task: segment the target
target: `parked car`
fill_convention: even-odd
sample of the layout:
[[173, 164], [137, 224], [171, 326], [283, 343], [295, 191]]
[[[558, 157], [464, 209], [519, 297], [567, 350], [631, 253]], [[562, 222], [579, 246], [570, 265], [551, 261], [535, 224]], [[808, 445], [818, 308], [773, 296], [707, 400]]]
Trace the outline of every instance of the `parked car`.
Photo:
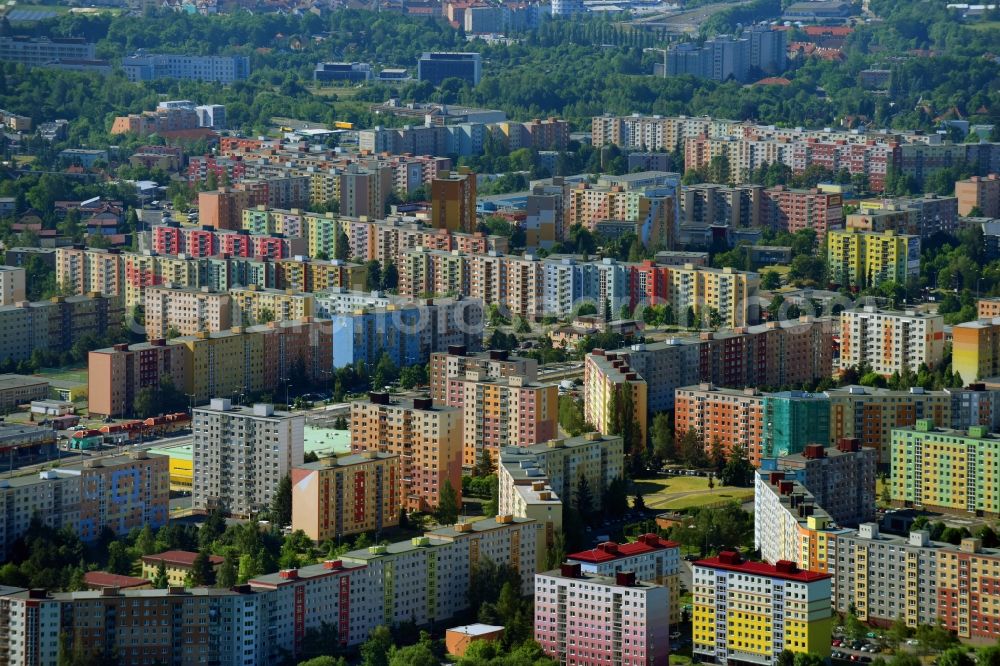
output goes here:
[[834, 647], [840, 647], [842, 643], [843, 642], [839, 639], [836, 639], [832, 640], [831, 645]]

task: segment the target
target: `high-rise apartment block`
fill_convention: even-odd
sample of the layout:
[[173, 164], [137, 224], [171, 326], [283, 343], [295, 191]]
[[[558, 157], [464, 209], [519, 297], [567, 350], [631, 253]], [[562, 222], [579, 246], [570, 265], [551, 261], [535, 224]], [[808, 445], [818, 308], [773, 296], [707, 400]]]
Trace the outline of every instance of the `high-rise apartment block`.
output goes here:
[[534, 578], [535, 611], [534, 637], [546, 654], [566, 666], [583, 666], [596, 663], [614, 662], [627, 666], [666, 666], [669, 662], [668, 591], [664, 586], [637, 580], [635, 572], [623, 572], [610, 577], [582, 573], [580, 563], [562, 564], [560, 569], [537, 574]]
[[990, 434], [985, 426], [973, 426], [966, 432], [936, 428], [930, 419], [918, 419], [913, 428], [899, 428], [892, 431], [889, 487], [893, 502], [904, 506], [926, 508], [977, 515], [1000, 516], [1000, 500], [994, 490], [1000, 482], [1000, 474], [994, 461], [1000, 459], [1000, 436]]
[[668, 50], [666, 65], [668, 75], [675, 76], [685, 74], [721, 81], [732, 79], [746, 82], [752, 69], [768, 73], [780, 73], [785, 70], [786, 56], [786, 33], [761, 24], [761, 26], [751, 26], [740, 38], [722, 34], [708, 40], [702, 45], [687, 43], [677, 45]]
[[[774, 323], [685, 337], [669, 338], [662, 342], [639, 344], [615, 351], [593, 350], [592, 356], [613, 355], [612, 360], [625, 359], [631, 371], [647, 384], [647, 404], [650, 413], [673, 409], [676, 388], [707, 382], [724, 387], [767, 387], [800, 384], [829, 376], [832, 368], [832, 327], [829, 319], [804, 317], [797, 322]], [[592, 366], [596, 374], [602, 372], [600, 363]], [[585, 404], [589, 399], [585, 392]], [[585, 389], [588, 384], [585, 374]]]
[[36, 349], [59, 353], [69, 351], [74, 344], [86, 336], [103, 337], [114, 331], [119, 331], [124, 321], [124, 312], [119, 299], [102, 296], [96, 292], [85, 295], [53, 297], [49, 300], [32, 302], [22, 301], [12, 305], [0, 306], [0, 357], [16, 361], [28, 360]]
[[280, 482], [294, 467], [303, 464], [304, 416], [275, 411], [272, 405], [258, 404], [251, 407], [234, 406], [228, 398], [213, 398], [208, 406], [195, 408], [193, 414], [194, 454], [193, 505], [196, 510], [205, 510], [220, 506], [234, 516], [249, 516], [269, 507]]
[[124, 274], [121, 254], [116, 250], [76, 247], [56, 248], [56, 281], [61, 287], [74, 294], [82, 295], [95, 292], [110, 297], [121, 297], [124, 292]]
[[5, 306], [26, 300], [26, 287], [25, 278], [26, 274], [25, 269], [12, 266], [0, 266], [0, 306]]
[[515, 495], [517, 487], [543, 482], [567, 505], [575, 505], [577, 489], [580, 477], [584, 476], [594, 495], [594, 503], [599, 506], [601, 502], [601, 493], [595, 489], [605, 489], [614, 480], [623, 476], [624, 453], [622, 437], [603, 436], [598, 433], [588, 433], [577, 437], [550, 440], [546, 443], [518, 448], [501, 449], [498, 470], [500, 481], [500, 507], [513, 507], [518, 501]]
[[463, 468], [472, 469], [483, 461], [485, 455], [496, 461], [501, 448], [509, 446], [522, 447], [550, 440], [558, 436], [558, 386], [554, 384], [539, 384], [519, 375], [490, 379], [483, 370], [468, 370], [463, 377], [450, 377], [447, 381], [446, 404], [463, 412]]
[[952, 330], [953, 352], [952, 368], [955, 373], [960, 375], [964, 382], [973, 382], [1000, 376], [1000, 319], [978, 319], [980, 320], [955, 325]]
[[926, 391], [920, 387], [912, 387], [908, 392], [858, 386], [849, 386], [837, 389], [831, 389], [825, 392], [830, 402], [830, 443], [834, 444], [843, 438], [860, 440], [862, 446], [875, 449], [878, 453], [878, 464], [884, 467], [890, 463], [891, 456], [890, 447], [892, 430], [896, 428], [912, 426], [920, 419], [930, 419], [937, 427], [950, 427], [951, 417], [952, 395], [943, 391]]
[[400, 502], [399, 456], [367, 449], [364, 453], [323, 460], [294, 467], [291, 472], [292, 492], [292, 530], [302, 530], [315, 541], [337, 540], [345, 536], [365, 532], [380, 534], [384, 528], [398, 525]]
[[244, 326], [263, 324], [274, 321], [298, 320], [312, 316], [314, 312], [315, 300], [312, 293], [306, 293], [292, 289], [278, 290], [261, 288], [256, 285], [250, 285], [244, 288], [235, 288], [230, 290], [233, 310], [232, 318]]
[[762, 437], [764, 396], [754, 388], [732, 389], [719, 388], [707, 383], [679, 388], [675, 392], [675, 430], [679, 437], [692, 429], [703, 442], [706, 454], [711, 454], [718, 445], [727, 457], [735, 449], [740, 448], [753, 464], [758, 464], [761, 457], [760, 445]]
[[461, 410], [451, 407], [435, 406], [431, 398], [397, 398], [387, 393], [371, 393], [368, 400], [352, 402], [350, 419], [351, 447], [354, 453], [373, 451], [400, 456], [399, 495], [402, 506], [412, 511], [426, 511], [438, 506], [446, 481], [458, 495], [461, 491], [463, 436], [463, 415]]
[[169, 489], [168, 457], [151, 455], [138, 451], [131, 454], [97, 459], [44, 471], [34, 476], [22, 476], [4, 480], [0, 485], [0, 553], [6, 553], [13, 543], [26, 533], [35, 518], [53, 529], [68, 528], [85, 542], [94, 542], [106, 527], [120, 534], [148, 524], [154, 528], [167, 524]]
[[432, 204], [431, 223], [433, 227], [456, 232], [473, 232], [476, 228], [476, 175], [466, 169], [455, 172], [441, 172], [431, 183], [431, 200]]
[[886, 376], [907, 371], [915, 375], [922, 364], [934, 369], [942, 360], [944, 353], [944, 324], [942, 315], [914, 311], [898, 312], [880, 310], [873, 306], [866, 306], [861, 309], [850, 309], [842, 311], [840, 319], [840, 370], [867, 365], [875, 372]]
[[361, 362], [374, 366], [385, 353], [399, 367], [420, 363], [427, 363], [432, 352], [444, 351], [450, 346], [464, 346], [471, 351], [481, 348], [483, 329], [483, 304], [479, 299], [456, 297], [428, 299], [391, 304], [383, 308], [366, 309], [332, 317], [333, 339], [333, 367], [338, 368]]
[[229, 329], [232, 325], [232, 300], [229, 294], [212, 291], [207, 287], [175, 287], [169, 283], [158, 286], [152, 286], [144, 288], [144, 322], [147, 335], [150, 339], [165, 338], [171, 329], [180, 335], [194, 335], [202, 331], [215, 332]]
[[[584, 420], [595, 427], [600, 432], [609, 434], [615, 424], [621, 425], [622, 419], [631, 419], [639, 429], [644, 439], [648, 424], [648, 383], [629, 367], [627, 358], [615, 352], [596, 351], [585, 358], [584, 369]], [[628, 399], [631, 399], [631, 409], [626, 414]]]
[[807, 443], [826, 443], [830, 441], [830, 401], [826, 395], [797, 391], [764, 394], [760, 444], [760, 455], [762, 459], [804, 452]]
[[612, 577], [620, 573], [633, 572], [638, 580], [659, 584], [667, 588], [669, 600], [669, 623], [672, 625], [681, 623], [680, 603], [680, 543], [663, 539], [655, 534], [648, 533], [639, 536], [635, 541], [627, 543], [604, 542], [589, 550], [569, 554], [565, 557], [568, 563], [579, 563], [582, 573]]
[[735, 660], [761, 664], [776, 664], [781, 652], [810, 653], [826, 657], [830, 652], [830, 639], [834, 621], [831, 605], [832, 586], [830, 575], [799, 570], [794, 562], [780, 561], [772, 565], [745, 561], [737, 552], [723, 551], [718, 556], [696, 562], [693, 567], [693, 653], [702, 660], [722, 664]]
[[484, 370], [486, 378], [493, 379], [512, 376], [521, 376], [532, 382], [537, 381], [537, 372], [538, 364], [536, 359], [513, 356], [506, 350], [492, 350], [470, 353], [463, 345], [452, 345], [445, 351], [431, 353], [428, 369], [431, 398], [442, 403], [447, 399], [448, 378], [453, 377], [464, 377], [468, 370]]
[[855, 229], [845, 229], [828, 233], [828, 252], [827, 257], [831, 281], [840, 285], [865, 288], [889, 282], [904, 284], [910, 279], [918, 276], [920, 268], [920, 236], [899, 234], [891, 230], [880, 233], [859, 231]]
[[979, 217], [996, 218], [1000, 217], [1000, 175], [994, 173], [984, 177], [974, 176], [964, 180], [960, 180], [955, 183], [955, 196], [958, 201], [958, 215], [968, 216], [977, 209]]
[[[900, 618], [911, 628], [939, 622], [961, 639], [973, 638], [995, 640], [1000, 634], [1000, 623], [995, 612], [996, 594], [992, 587], [983, 587], [1000, 565], [1000, 551], [983, 547], [980, 539], [966, 538], [958, 545], [931, 541], [927, 531], [914, 531], [905, 537], [880, 533], [877, 523], [865, 523], [856, 530], [838, 536], [833, 600], [834, 610], [843, 613], [853, 608], [861, 621], [888, 625]], [[979, 581], [979, 585], [968, 584], [973, 580]]]

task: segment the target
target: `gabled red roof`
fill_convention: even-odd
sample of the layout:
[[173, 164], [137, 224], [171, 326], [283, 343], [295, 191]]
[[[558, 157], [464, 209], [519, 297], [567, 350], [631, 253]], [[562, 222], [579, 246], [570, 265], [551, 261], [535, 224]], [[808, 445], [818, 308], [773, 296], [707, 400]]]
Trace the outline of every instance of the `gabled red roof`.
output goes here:
[[115, 587], [121, 589], [136, 587], [142, 587], [150, 584], [149, 580], [143, 578], [114, 574], [102, 571], [92, 571], [84, 573], [83, 582], [89, 587], [100, 588]]
[[644, 554], [670, 548], [679, 548], [679, 543], [661, 538], [654, 534], [644, 534], [635, 542], [620, 544], [610, 541], [599, 544], [596, 548], [567, 555], [567, 559], [593, 563], [601, 563]]
[[769, 577], [808, 583], [831, 578], [829, 574], [800, 570], [793, 562], [781, 560], [774, 565], [760, 562], [750, 562], [745, 560], [737, 553], [730, 551], [723, 551], [716, 557], [696, 561], [694, 565]]
[[[167, 565], [171, 565], [185, 567], [191, 567], [199, 553], [179, 550], [172, 550], [163, 552], [158, 554], [143, 556], [142, 561], [152, 564], [158, 564], [161, 560]], [[209, 555], [209, 560], [212, 565], [221, 565], [224, 561], [223, 557], [215, 555]]]

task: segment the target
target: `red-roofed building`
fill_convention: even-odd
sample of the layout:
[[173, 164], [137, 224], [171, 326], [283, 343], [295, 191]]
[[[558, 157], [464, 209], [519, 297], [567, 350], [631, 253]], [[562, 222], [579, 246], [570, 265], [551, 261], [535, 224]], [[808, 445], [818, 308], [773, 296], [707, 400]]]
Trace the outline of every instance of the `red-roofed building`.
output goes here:
[[753, 85], [774, 86], [787, 86], [791, 84], [790, 80], [784, 77], [766, 77], [754, 83]]
[[[184, 586], [189, 573], [193, 570], [194, 563], [199, 553], [188, 551], [172, 550], [157, 554], [142, 556], [142, 575], [151, 580], [155, 578], [162, 563], [165, 568], [168, 582], [170, 586]], [[209, 555], [209, 561], [216, 573], [224, 561], [223, 557], [215, 555]]]
[[663, 539], [655, 534], [649, 533], [640, 536], [635, 542], [620, 544], [611, 541], [600, 544], [593, 549], [570, 554], [566, 558], [569, 563], [579, 563], [583, 572], [612, 577], [621, 572], [634, 572], [637, 580], [660, 584], [668, 587], [670, 606], [670, 624], [680, 623], [680, 609], [679, 599], [680, 547], [679, 543]]
[[780, 653], [786, 649], [794, 653], [813, 653], [829, 659], [831, 633], [834, 620], [831, 604], [831, 575], [800, 570], [795, 563], [783, 560], [773, 564], [746, 561], [738, 552], [722, 551], [718, 556], [694, 562], [693, 569], [693, 655], [704, 662], [726, 664], [736, 661], [763, 665], [776, 663]]
[[92, 571], [84, 573], [83, 580], [87, 589], [100, 591], [105, 589], [112, 588], [120, 590], [131, 589], [150, 589], [152, 586], [150, 581], [143, 578], [114, 574], [102, 571]]

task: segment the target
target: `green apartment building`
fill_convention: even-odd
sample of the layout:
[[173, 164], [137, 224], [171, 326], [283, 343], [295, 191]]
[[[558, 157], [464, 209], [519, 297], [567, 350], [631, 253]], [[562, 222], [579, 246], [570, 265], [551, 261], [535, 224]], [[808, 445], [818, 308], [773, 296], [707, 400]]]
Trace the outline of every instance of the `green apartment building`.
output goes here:
[[827, 445], [830, 439], [830, 401], [826, 395], [795, 391], [788, 391], [764, 395], [763, 416], [761, 446], [761, 458], [779, 457], [802, 452], [807, 444], [816, 443]]
[[932, 421], [922, 418], [911, 428], [893, 429], [891, 440], [891, 470], [890, 487], [893, 502], [902, 506], [931, 508], [943, 511], [973, 513], [978, 516], [1000, 516], [1000, 436], [989, 433], [987, 426], [972, 426], [966, 431], [950, 430], [935, 428]]

